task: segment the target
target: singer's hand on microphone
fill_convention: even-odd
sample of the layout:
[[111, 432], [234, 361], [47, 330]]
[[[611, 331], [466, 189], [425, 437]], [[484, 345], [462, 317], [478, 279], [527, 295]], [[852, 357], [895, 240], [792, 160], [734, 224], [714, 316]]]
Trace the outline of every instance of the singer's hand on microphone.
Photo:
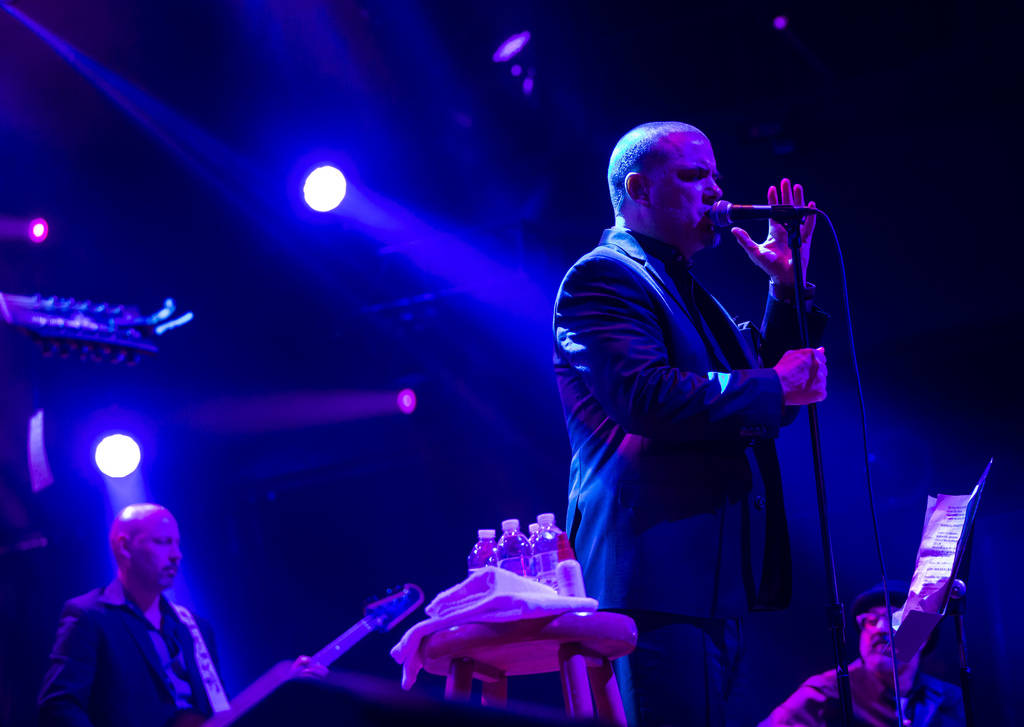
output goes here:
[[[768, 274], [774, 283], [785, 286], [795, 286], [795, 278], [792, 262], [792, 253], [788, 246], [787, 229], [780, 223], [770, 220], [768, 235], [764, 243], [758, 244], [740, 227], [731, 228], [732, 233], [754, 263]], [[800, 184], [792, 185], [789, 179], [783, 178], [777, 188], [774, 184], [768, 190], [767, 198], [770, 205], [784, 204], [804, 207], [804, 190]], [[816, 216], [810, 215], [804, 219], [800, 229], [801, 243], [801, 266], [805, 282], [811, 242]], [[815, 203], [811, 201], [806, 206], [815, 207]]]
[[782, 386], [785, 406], [799, 406], [823, 401], [827, 394], [826, 387], [827, 369], [824, 348], [811, 349], [807, 348], [786, 351], [774, 368]]

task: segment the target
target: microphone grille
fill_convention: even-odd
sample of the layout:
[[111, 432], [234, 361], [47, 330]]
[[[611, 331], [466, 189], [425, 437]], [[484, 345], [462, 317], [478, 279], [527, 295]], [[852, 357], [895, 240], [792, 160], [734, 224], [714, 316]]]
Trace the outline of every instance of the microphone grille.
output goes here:
[[732, 223], [730, 213], [732, 205], [729, 201], [719, 200], [712, 205], [709, 215], [714, 227], [729, 227]]

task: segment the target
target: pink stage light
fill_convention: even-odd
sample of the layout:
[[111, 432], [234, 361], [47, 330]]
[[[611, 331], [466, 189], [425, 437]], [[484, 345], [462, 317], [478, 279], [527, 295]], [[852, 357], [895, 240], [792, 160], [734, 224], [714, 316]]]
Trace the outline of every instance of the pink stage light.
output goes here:
[[41, 218], [31, 220], [28, 226], [28, 236], [30, 240], [35, 243], [41, 243], [48, 237], [48, 225], [45, 219]]
[[779, 15], [774, 18], [773, 23], [773, 27], [778, 30], [784, 30], [788, 25], [788, 18], [783, 15]]
[[417, 404], [416, 394], [412, 389], [408, 388], [399, 391], [397, 398], [397, 404], [400, 411], [405, 414], [411, 414], [415, 411]]
[[524, 31], [511, 36], [502, 43], [494, 53], [492, 57], [493, 62], [498, 63], [505, 62], [513, 58], [526, 46], [530, 39], [531, 35], [529, 31]]

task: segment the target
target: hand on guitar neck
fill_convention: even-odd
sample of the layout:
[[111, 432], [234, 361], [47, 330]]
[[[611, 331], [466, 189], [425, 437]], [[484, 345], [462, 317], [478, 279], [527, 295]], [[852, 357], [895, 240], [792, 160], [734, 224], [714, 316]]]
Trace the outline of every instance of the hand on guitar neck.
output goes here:
[[292, 665], [292, 676], [297, 677], [303, 677], [322, 678], [327, 676], [328, 672], [328, 667], [322, 664], [313, 662], [310, 656], [304, 655], [300, 655]]
[[312, 656], [300, 656], [293, 663], [282, 662], [264, 674], [232, 700], [230, 709], [216, 714], [207, 721], [189, 721], [190, 717], [185, 715], [175, 721], [174, 727], [193, 727], [202, 723], [207, 727], [227, 727], [281, 684], [293, 678], [325, 678], [328, 674], [328, 667], [369, 633], [389, 631], [417, 609], [423, 602], [423, 590], [412, 583], [389, 590], [384, 598], [373, 600], [364, 606], [364, 617]]
[[[283, 677], [284, 681], [294, 678], [311, 678], [322, 679], [328, 675], [328, 668], [321, 664], [315, 663], [308, 655], [300, 655], [291, 665], [289, 672]], [[188, 709], [178, 712], [165, 727], [202, 727], [210, 719], [203, 713]]]

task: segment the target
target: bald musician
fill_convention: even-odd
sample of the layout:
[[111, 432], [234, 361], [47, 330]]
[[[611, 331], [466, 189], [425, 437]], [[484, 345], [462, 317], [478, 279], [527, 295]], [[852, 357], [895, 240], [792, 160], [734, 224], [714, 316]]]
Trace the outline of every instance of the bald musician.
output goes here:
[[115, 517], [110, 533], [110, 544], [117, 566], [117, 577], [109, 584], [67, 601], [61, 614], [57, 634], [39, 698], [41, 725], [133, 727], [165, 725], [183, 711], [208, 716], [227, 707], [227, 698], [217, 673], [215, 645], [210, 627], [181, 606], [171, 603], [162, 592], [172, 586], [182, 562], [178, 524], [170, 511], [159, 505], [145, 503], [128, 506]]

